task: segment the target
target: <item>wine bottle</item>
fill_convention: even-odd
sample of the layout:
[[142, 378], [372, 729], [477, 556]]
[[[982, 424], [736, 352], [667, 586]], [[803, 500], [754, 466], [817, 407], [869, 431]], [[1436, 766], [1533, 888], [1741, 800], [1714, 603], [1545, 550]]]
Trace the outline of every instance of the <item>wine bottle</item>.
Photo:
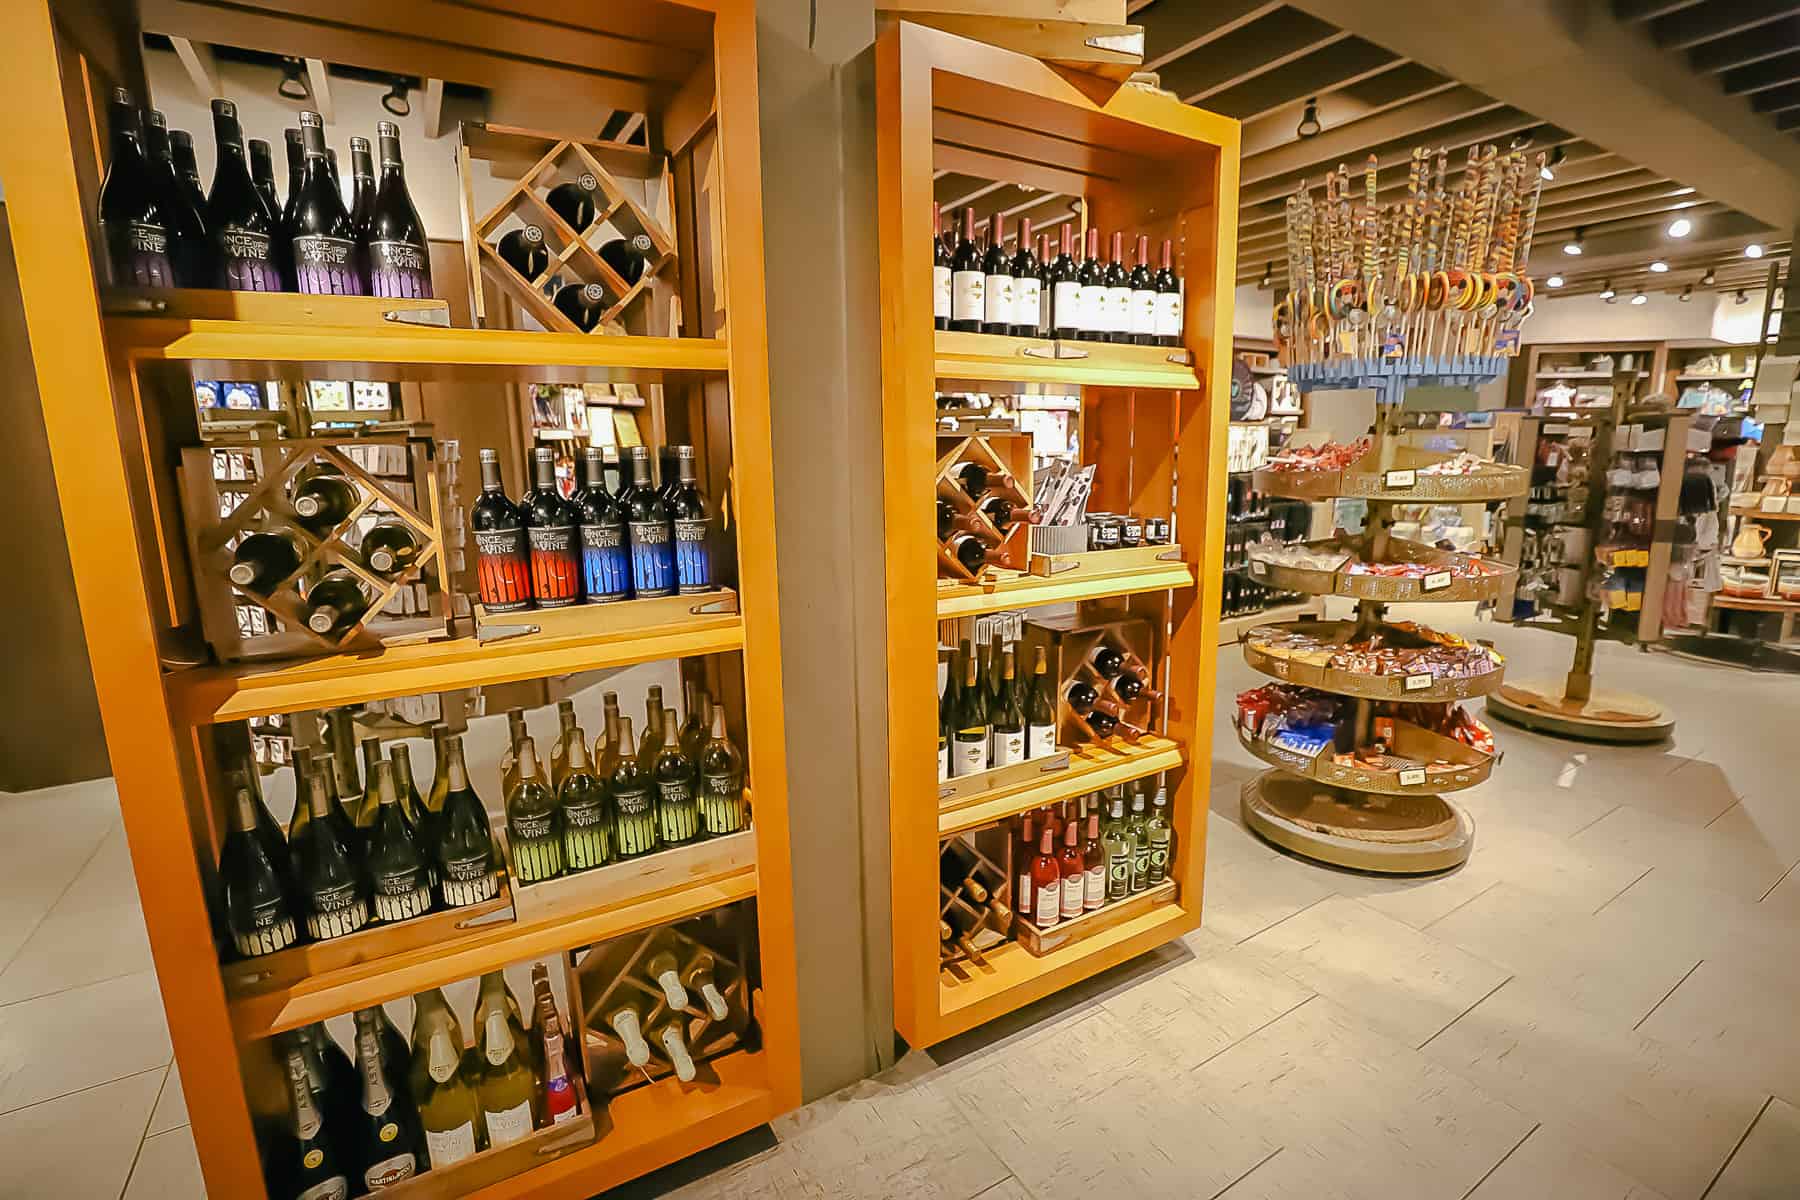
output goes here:
[[547, 206], [577, 235], [583, 234], [594, 221], [599, 209], [598, 179], [591, 173], [582, 171], [575, 179], [560, 184], [550, 190], [546, 197]]
[[655, 251], [654, 243], [647, 234], [639, 233], [627, 238], [614, 238], [602, 243], [596, 252], [598, 257], [608, 264], [628, 287], [636, 285], [645, 273], [649, 258]]
[[938, 722], [938, 782], [943, 782], [951, 777], [950, 743], [953, 736], [955, 699], [954, 677], [957, 664], [953, 661], [947, 665], [945, 686], [939, 697]]
[[554, 453], [549, 447], [538, 447], [534, 453], [534, 493], [524, 516], [530, 552], [533, 597], [537, 607], [546, 609], [570, 606], [580, 602], [582, 572], [579, 528], [580, 514], [576, 506], [560, 494], [554, 475]]
[[354, 933], [369, 923], [368, 885], [353, 853], [354, 841], [346, 841], [334, 816], [327, 779], [324, 770], [314, 770], [308, 780], [307, 803], [311, 814], [294, 848], [297, 875], [302, 889], [302, 907], [307, 933], [316, 940], [325, 940]]
[[430, 1168], [443, 1169], [474, 1155], [486, 1143], [481, 1110], [476, 1091], [462, 1069], [462, 1034], [439, 988], [416, 997], [413, 1067], [411, 1073], [411, 1092], [417, 1102]]
[[1166, 788], [1159, 786], [1153, 797], [1151, 811], [1146, 824], [1149, 855], [1147, 874], [1147, 882], [1151, 887], [1161, 883], [1168, 877], [1173, 845], [1173, 828], [1168, 813]]
[[607, 1024], [623, 1044], [628, 1062], [641, 1069], [648, 1064], [650, 1057], [650, 1048], [643, 1035], [643, 1014], [636, 1001], [627, 1000], [608, 1013]]
[[995, 768], [1025, 761], [1027, 756], [1027, 737], [1025, 713], [1015, 678], [1015, 654], [1010, 648], [1003, 652], [1002, 681], [999, 703], [992, 713], [990, 759]]
[[583, 450], [585, 482], [573, 498], [580, 518], [582, 577], [587, 603], [609, 603], [630, 598], [630, 568], [625, 517], [617, 501], [605, 490], [602, 452], [599, 448], [589, 447]]
[[982, 262], [983, 286], [983, 308], [982, 331], [995, 334], [1011, 333], [1013, 321], [1013, 293], [1012, 256], [1007, 253], [1004, 238], [1004, 214], [996, 210], [990, 220], [988, 230], [988, 247]]
[[154, 109], [146, 110], [143, 137], [152, 178], [167, 225], [170, 241], [169, 253], [179, 286], [203, 288], [213, 286], [215, 281], [204, 209], [204, 198], [196, 195], [197, 189], [191, 189], [174, 162], [171, 137], [163, 113]]
[[431, 849], [445, 905], [453, 909], [494, 899], [498, 892], [497, 860], [484, 807], [469, 782], [461, 737], [452, 735], [445, 742], [449, 770], [439, 841]]
[[1161, 266], [1155, 277], [1157, 294], [1155, 328], [1156, 344], [1164, 346], [1181, 346], [1184, 336], [1182, 285], [1173, 268], [1172, 239], [1164, 239], [1161, 252]]
[[289, 764], [293, 785], [295, 803], [287, 831], [287, 840], [291, 849], [296, 843], [297, 837], [310, 819], [308, 779], [314, 767], [312, 750], [303, 746], [295, 746], [291, 752]]
[[1047, 649], [1041, 645], [1036, 647], [1032, 680], [1025, 699], [1025, 714], [1027, 725], [1027, 756], [1033, 759], [1055, 753], [1057, 732], [1055, 709], [1048, 678]]
[[353, 237], [357, 246], [358, 267], [365, 293], [369, 295], [370, 280], [369, 241], [375, 193], [373, 166], [370, 144], [366, 138], [354, 135], [350, 140], [353, 182], [350, 210]]
[[360, 546], [364, 564], [374, 573], [391, 578], [408, 570], [417, 560], [421, 548], [416, 534], [410, 526], [400, 520], [384, 520], [373, 527], [363, 537]]
[[528, 282], [535, 284], [539, 277], [548, 269], [551, 260], [541, 227], [534, 224], [527, 224], [509, 231], [498, 240], [497, 249], [499, 257]]
[[552, 1126], [574, 1120], [579, 1114], [578, 1098], [568, 1065], [569, 1045], [563, 1034], [563, 1023], [552, 995], [546, 967], [541, 962], [533, 965], [532, 976], [534, 1007], [533, 1030], [536, 1037], [538, 1057], [543, 1064], [543, 1108], [548, 1124]]
[[716, 960], [713, 954], [701, 949], [684, 966], [681, 973], [681, 982], [686, 992], [699, 997], [701, 1003], [713, 1021], [722, 1022], [728, 1019], [731, 1011], [729, 1003], [716, 982]]
[[138, 112], [127, 89], [114, 88], [109, 108], [110, 142], [108, 166], [99, 194], [98, 213], [107, 248], [112, 281], [120, 286], [172, 287], [177, 285], [172, 256], [171, 214], [166, 212], [142, 140], [143, 133]]
[[956, 729], [952, 751], [952, 772], [957, 778], [987, 770], [990, 735], [990, 721], [987, 695], [978, 677], [978, 665], [974, 656], [967, 657], [956, 717]]
[[679, 977], [679, 965], [673, 953], [665, 947], [650, 955], [643, 968], [645, 979], [660, 988], [669, 1006], [678, 1011], [687, 1008], [689, 997]]
[[1003, 668], [1007, 654], [1003, 634], [998, 628], [992, 632], [986, 655], [983, 685], [987, 690], [990, 717], [995, 716], [1003, 703], [1006, 684]]
[[593, 755], [596, 774], [605, 786], [610, 777], [611, 770], [617, 765], [618, 725], [620, 714], [617, 693], [609, 691], [603, 694], [603, 708], [602, 733], [596, 738]]
[[203, 217], [208, 213], [205, 193], [202, 187], [191, 133], [185, 130], [170, 130], [168, 135], [170, 144], [172, 161], [179, 179], [190, 201]]
[[478, 600], [487, 611], [498, 613], [528, 609], [533, 606], [530, 559], [524, 517], [520, 509], [505, 497], [497, 451], [486, 447], [480, 451], [482, 494], [471, 508], [470, 523], [474, 530], [477, 555]]
[[699, 754], [699, 767], [702, 823], [707, 837], [739, 832], [746, 826], [747, 818], [744, 797], [743, 757], [728, 737], [723, 706], [713, 706], [710, 733]]
[[287, 1084], [290, 1118], [271, 1157], [270, 1193], [274, 1200], [346, 1200], [350, 1193], [349, 1167], [332, 1135], [310, 1083], [301, 1031], [291, 1031], [278, 1036]]
[[680, 728], [679, 743], [682, 752], [698, 767], [699, 759], [710, 729], [710, 703], [697, 681], [690, 678], [683, 682], [683, 697], [685, 716]]
[[1149, 237], [1139, 234], [1136, 243], [1136, 264], [1128, 276], [1130, 315], [1128, 334], [1131, 342], [1138, 345], [1156, 345], [1156, 318], [1157, 282], [1149, 260]]
[[1101, 818], [1097, 809], [1088, 814], [1082, 849], [1084, 867], [1082, 907], [1084, 911], [1094, 911], [1105, 905], [1107, 893], [1106, 848], [1101, 832]]
[[483, 1027], [481, 1051], [483, 1066], [478, 1093], [490, 1145], [497, 1148], [526, 1138], [535, 1127], [533, 1102], [537, 1088], [533, 1073], [521, 1053], [505, 1009], [496, 1008], [488, 1011]]
[[1078, 275], [1080, 286], [1081, 339], [1091, 341], [1105, 341], [1108, 325], [1106, 295], [1106, 267], [1100, 256], [1100, 236], [1097, 228], [1090, 227], [1087, 232], [1085, 256]]
[[1039, 303], [1039, 321], [1035, 336], [1047, 338], [1053, 336], [1051, 314], [1052, 284], [1050, 270], [1053, 259], [1049, 236], [1039, 233], [1037, 243]]
[[389, 747], [389, 759], [393, 767], [396, 788], [403, 817], [419, 842], [422, 852], [426, 845], [423, 834], [424, 805], [417, 788], [410, 758], [410, 749], [404, 741], [396, 741]]
[[297, 290], [305, 294], [360, 295], [365, 293], [358, 268], [357, 244], [350, 216], [328, 168], [322, 121], [318, 113], [306, 111], [299, 115], [306, 166], [294, 201], [291, 233], [297, 277]]
[[972, 533], [956, 533], [946, 544], [946, 549], [970, 575], [978, 575], [986, 564], [987, 546], [979, 537]]
[[649, 1031], [648, 1040], [670, 1063], [678, 1080], [684, 1083], [691, 1082], [696, 1078], [696, 1066], [686, 1043], [683, 1031], [685, 1022], [677, 1016], [665, 1016]]
[[276, 228], [277, 240], [287, 248], [277, 255], [286, 272], [283, 277], [284, 290], [293, 291], [298, 289], [297, 267], [294, 260], [292, 240], [299, 206], [301, 186], [304, 179], [304, 142], [299, 127], [289, 127], [284, 130], [284, 141], [288, 172], [286, 196]]
[[1050, 282], [1051, 304], [1051, 331], [1054, 338], [1069, 340], [1079, 339], [1082, 335], [1080, 273], [1073, 257], [1073, 228], [1071, 222], [1063, 222], [1060, 231], [1060, 252], [1051, 264], [1047, 276]]
[[664, 846], [684, 845], [700, 836], [700, 818], [696, 793], [697, 776], [694, 762], [681, 750], [676, 731], [676, 713], [670, 708], [664, 714], [665, 743], [658, 752], [653, 769], [657, 800], [659, 839]]
[[[216, 285], [218, 271], [211, 232], [212, 219], [199, 176], [192, 136], [187, 130], [167, 130], [167, 138], [171, 162], [177, 183], [188, 207], [199, 219], [199, 232], [184, 244], [178, 236], [178, 254], [187, 258], [192, 281], [189, 286], [208, 287]], [[183, 267], [179, 257], [177, 263], [178, 273]]]
[[1106, 340], [1115, 343], [1128, 343], [1130, 339], [1131, 297], [1130, 277], [1124, 263], [1123, 231], [1114, 231], [1104, 279], [1106, 290], [1105, 302], [1106, 318]]
[[934, 327], [940, 331], [950, 327], [952, 284], [951, 265], [951, 253], [945, 242], [940, 204], [933, 203], [933, 273]]
[[1148, 686], [1142, 675], [1135, 671], [1123, 668], [1111, 681], [1114, 690], [1123, 701], [1130, 702], [1142, 697], [1151, 700], [1158, 698], [1161, 694]]
[[1103, 641], [1095, 645], [1088, 657], [1088, 662], [1094, 671], [1103, 678], [1111, 678], [1122, 670], [1125, 660], [1123, 652]]
[[553, 305], [566, 316], [580, 332], [589, 333], [599, 326], [607, 307], [604, 289], [597, 283], [570, 283], [559, 288], [553, 298]]
[[1017, 253], [1012, 259], [1010, 271], [1012, 282], [1012, 309], [1009, 332], [1017, 337], [1035, 337], [1039, 335], [1041, 324], [1041, 299], [1040, 264], [1032, 244], [1032, 226], [1030, 218], [1024, 216], [1020, 221]]
[[713, 591], [714, 585], [708, 541], [710, 524], [706, 501], [698, 486], [695, 448], [690, 445], [677, 445], [675, 449], [676, 479], [672, 493], [667, 502], [672, 525], [675, 570], [678, 593], [685, 596]]
[[395, 922], [422, 915], [433, 907], [431, 882], [428, 861], [406, 821], [399, 802], [399, 789], [392, 761], [379, 761], [372, 770], [379, 796], [378, 811], [370, 831], [367, 864], [372, 883], [375, 915], [382, 922]]
[[496, 969], [483, 974], [480, 979], [475, 1021], [477, 1029], [484, 1029], [491, 1013], [502, 1012], [510, 1025], [515, 1044], [523, 1049], [529, 1046], [522, 1011], [505, 978], [503, 970]]
[[552, 745], [549, 767], [548, 783], [553, 793], [557, 790], [566, 774], [569, 748], [572, 738], [586, 736], [578, 730], [578, 720], [572, 699], [564, 698], [557, 701], [558, 734]]
[[1034, 900], [1034, 923], [1041, 929], [1053, 927], [1061, 919], [1062, 872], [1056, 856], [1057, 852], [1054, 829], [1046, 827], [1041, 830], [1037, 854], [1031, 864], [1032, 893]]
[[530, 739], [523, 709], [514, 707], [506, 712], [508, 727], [507, 742], [499, 761], [500, 784], [503, 798], [510, 795], [517, 784], [519, 777], [518, 763], [523, 744]]
[[672, 519], [668, 506], [653, 486], [648, 448], [635, 445], [629, 449], [631, 481], [618, 497], [625, 513], [629, 539], [634, 594], [641, 598], [676, 594], [677, 588], [673, 548], [674, 535]]
[[344, 568], [329, 571], [306, 591], [304, 604], [306, 626], [322, 637], [340, 637], [359, 622], [369, 607], [369, 598], [357, 576]]
[[298, 933], [294, 917], [294, 898], [289, 889], [290, 870], [284, 845], [279, 855], [272, 854], [268, 833], [258, 816], [265, 813], [246, 773], [235, 773], [229, 784], [232, 796], [231, 819], [221, 849], [219, 877], [223, 895], [226, 925], [237, 953], [249, 958], [283, 949], [297, 941]]
[[426, 234], [405, 182], [398, 125], [384, 120], [377, 125], [377, 142], [380, 159], [380, 178], [374, 189], [367, 232], [369, 294], [380, 297], [430, 300], [434, 296], [430, 272], [430, 255]]
[[1124, 900], [1131, 892], [1132, 861], [1134, 853], [1133, 840], [1125, 822], [1122, 788], [1109, 797], [1109, 816], [1102, 833], [1102, 838], [1107, 878], [1106, 891], [1108, 901]]
[[278, 266], [273, 257], [274, 229], [270, 212], [252, 180], [245, 158], [236, 106], [230, 100], [214, 99], [211, 103], [216, 144], [215, 174], [206, 204], [213, 241], [212, 255], [218, 266], [217, 286], [230, 290], [272, 292], [281, 288]]
[[664, 743], [664, 710], [661, 703], [662, 695], [660, 686], [652, 685], [647, 701], [644, 729], [638, 746], [637, 761], [640, 770], [651, 780], [654, 792], [654, 765]]
[[413, 1177], [421, 1166], [419, 1160], [426, 1152], [411, 1100], [392, 1075], [382, 1049], [381, 1030], [384, 1017], [380, 1008], [364, 1008], [355, 1014], [358, 1071], [362, 1082], [361, 1118], [358, 1122], [358, 1173], [364, 1190], [374, 1192]]
[[361, 750], [363, 766], [364, 788], [359, 801], [353, 807], [353, 822], [366, 841], [368, 831], [373, 828], [382, 801], [374, 767], [382, 761], [381, 743], [378, 737], [370, 736], [362, 739]]
[[355, 485], [340, 475], [327, 473], [315, 473], [299, 482], [293, 491], [290, 503], [296, 515], [296, 522], [319, 538], [326, 537], [349, 516], [360, 500], [360, 494]]
[[[253, 138], [248, 140], [248, 159], [253, 185], [269, 220], [272, 239], [277, 231], [283, 206], [276, 192], [271, 144], [263, 139]], [[280, 246], [277, 238], [274, 246]]]
[[1126, 830], [1132, 841], [1132, 852], [1130, 882], [1130, 891], [1135, 894], [1149, 887], [1150, 835], [1144, 795], [1141, 790], [1135, 790], [1131, 802], [1131, 811], [1126, 824]]
[[518, 777], [506, 800], [508, 839], [514, 872], [522, 883], [537, 883], [563, 874], [561, 816], [553, 794], [543, 781], [534, 743], [528, 737], [521, 746]]
[[1060, 879], [1060, 916], [1064, 921], [1080, 916], [1084, 910], [1085, 896], [1085, 858], [1080, 846], [1081, 824], [1079, 819], [1069, 819], [1063, 829], [1063, 845], [1058, 857], [1058, 867]]
[[984, 277], [980, 252], [975, 240], [974, 209], [968, 206], [963, 212], [962, 233], [951, 258], [952, 284], [952, 308], [950, 329], [967, 332], [979, 332], [985, 315]]
[[615, 814], [618, 857], [622, 859], [636, 857], [657, 849], [657, 816], [652, 796], [652, 781], [640, 767], [633, 749], [631, 721], [630, 717], [619, 717], [618, 761], [607, 782]]
[[578, 739], [570, 743], [566, 772], [557, 794], [557, 802], [562, 814], [565, 865], [570, 872], [586, 870], [605, 864], [611, 856], [612, 830], [604, 786], [594, 771], [586, 744]]
[[301, 548], [292, 536], [279, 530], [272, 530], [248, 534], [241, 538], [233, 551], [233, 562], [227, 573], [230, 581], [249, 593], [259, 596], [267, 596], [298, 569], [304, 556]]
[[1018, 837], [1010, 849], [1017, 883], [1013, 897], [1018, 913], [1028, 920], [1034, 920], [1036, 914], [1035, 895], [1033, 881], [1033, 867], [1038, 847], [1037, 838], [1040, 832], [1035, 812], [1026, 812], [1019, 816]]
[[434, 770], [433, 779], [426, 797], [425, 807], [427, 814], [441, 814], [448, 791], [448, 767], [447, 740], [451, 736], [448, 726], [439, 721], [431, 726], [434, 758]]

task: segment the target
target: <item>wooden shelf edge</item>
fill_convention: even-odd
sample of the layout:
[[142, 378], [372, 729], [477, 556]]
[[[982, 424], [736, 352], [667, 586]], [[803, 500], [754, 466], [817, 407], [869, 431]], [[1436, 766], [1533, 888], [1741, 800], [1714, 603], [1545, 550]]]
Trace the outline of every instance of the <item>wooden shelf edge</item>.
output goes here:
[[1182, 588], [1194, 586], [1195, 576], [1192, 566], [1182, 561], [1151, 568], [1072, 579], [1024, 575], [1004, 578], [990, 586], [970, 585], [938, 589], [936, 606], [938, 621], [1005, 610]]
[[647, 927], [669, 923], [754, 896], [757, 892], [757, 873], [753, 868], [667, 892], [641, 897], [579, 915], [558, 915], [533, 923], [507, 923], [481, 927], [455, 939], [316, 975], [286, 986], [239, 997], [229, 1002], [233, 1027], [240, 1041], [262, 1038], [360, 1008], [416, 994], [431, 987], [477, 976], [502, 966], [568, 950]]
[[1181, 766], [1186, 760], [1186, 748], [1176, 740], [1148, 734], [1141, 744], [1123, 752], [1100, 747], [1086, 747], [1071, 756], [1071, 769], [1048, 778], [1001, 789], [939, 814], [939, 837], [990, 824], [1013, 814]]
[[1059, 358], [1044, 356], [1062, 343], [1052, 340], [950, 331], [935, 331], [934, 370], [939, 380], [989, 381], [1198, 390], [1201, 384], [1194, 366], [1167, 361], [1170, 354], [1183, 352], [1178, 348], [1117, 345], [1108, 343], [1074, 342], [1069, 345], [1087, 357]]
[[276, 663], [200, 668], [166, 674], [163, 682], [178, 719], [197, 725], [307, 709], [335, 707], [380, 698], [417, 694], [743, 649], [744, 621], [738, 614], [710, 614], [671, 624], [584, 637], [537, 634], [484, 643], [470, 636], [359, 654], [338, 655]]

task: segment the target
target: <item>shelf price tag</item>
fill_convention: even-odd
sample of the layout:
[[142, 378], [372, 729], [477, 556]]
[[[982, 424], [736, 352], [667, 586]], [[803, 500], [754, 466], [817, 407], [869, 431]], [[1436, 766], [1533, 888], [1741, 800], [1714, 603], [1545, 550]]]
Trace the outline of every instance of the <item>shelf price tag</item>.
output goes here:
[[1433, 686], [1434, 676], [1429, 673], [1416, 673], [1405, 676], [1404, 689], [1409, 692], [1428, 690]]
[[1417, 786], [1426, 783], [1426, 770], [1421, 767], [1401, 770], [1398, 774], [1398, 781], [1401, 786]]
[[1387, 471], [1384, 475], [1383, 488], [1391, 490], [1410, 489], [1416, 485], [1416, 469], [1396, 469]]
[[1785, 511], [1787, 499], [1786, 495], [1770, 495], [1761, 497], [1760, 506], [1760, 511], [1767, 513], [1781, 513]]
[[1427, 573], [1422, 580], [1422, 590], [1427, 593], [1448, 588], [1452, 582], [1452, 575], [1449, 570]]
[[1261, 578], [1266, 577], [1267, 573], [1267, 561], [1253, 558], [1250, 562], [1250, 572], [1254, 577]]

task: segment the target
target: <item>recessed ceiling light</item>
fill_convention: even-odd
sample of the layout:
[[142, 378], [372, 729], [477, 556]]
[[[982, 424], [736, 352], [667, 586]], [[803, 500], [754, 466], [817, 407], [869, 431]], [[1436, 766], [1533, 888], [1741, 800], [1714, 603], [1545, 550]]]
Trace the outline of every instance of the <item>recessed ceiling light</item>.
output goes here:
[[1552, 274], [1546, 280], [1546, 286], [1550, 288], [1560, 288], [1564, 286], [1565, 281], [1563, 276], [1559, 274]]
[[1744, 253], [1745, 257], [1753, 259], [1758, 259], [1762, 257], [1764, 253], [1764, 247], [1758, 243], [1751, 243], [1745, 247]]
[[1657, 260], [1649, 263], [1649, 270], [1654, 273], [1666, 273], [1669, 269], [1667, 262], [1661, 260]]
[[1641, 291], [1634, 294], [1631, 298], [1630, 303], [1634, 305], [1642, 305], [1647, 303], [1647, 295]]
[[1683, 217], [1671, 222], [1666, 231], [1668, 236], [1672, 238], [1682, 238], [1688, 236], [1692, 230], [1692, 223], [1690, 219]]

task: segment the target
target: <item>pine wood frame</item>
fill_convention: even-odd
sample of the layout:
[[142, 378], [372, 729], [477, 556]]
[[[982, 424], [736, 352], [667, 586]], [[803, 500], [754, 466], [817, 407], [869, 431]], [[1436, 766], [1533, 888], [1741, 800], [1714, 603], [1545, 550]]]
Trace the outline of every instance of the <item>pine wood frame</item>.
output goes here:
[[[195, 683], [160, 666], [157, 635], [181, 606], [180, 562], [144, 549], [170, 532], [156, 474], [144, 461], [145, 428], [164, 419], [138, 392], [154, 361], [203, 356], [183, 343], [197, 335], [229, 351], [262, 344], [289, 362], [401, 361], [429, 378], [515, 377], [558, 364], [714, 373], [684, 388], [716, 438], [714, 452], [746, 467], [733, 476], [742, 611], [730, 631], [661, 637], [636, 655], [564, 637], [521, 647], [510, 663], [434, 648], [422, 674], [389, 669], [380, 679], [420, 692], [668, 655], [734, 650], [742, 654], [746, 759], [756, 792], [757, 863], [754, 873], [551, 927], [526, 925], [514, 945], [467, 948], [464, 959], [525, 960], [753, 895], [759, 897], [762, 1050], [717, 1060], [717, 1080], [705, 1088], [645, 1087], [611, 1104], [601, 1138], [590, 1147], [479, 1189], [478, 1196], [586, 1197], [760, 1124], [800, 1102], [797, 1004], [770, 453], [754, 7], [752, 0], [669, 0], [712, 17], [710, 57], [667, 97], [663, 133], [677, 160], [710, 128], [730, 184], [713, 192], [723, 228], [721, 302], [730, 315], [729, 337], [677, 341], [442, 330], [147, 321], [126, 326], [103, 319], [88, 219], [97, 179], [95, 136], [107, 78], [140, 87], [136, 29], [110, 6], [31, 0], [12, 8], [0, 96], [14, 118], [0, 129], [0, 173], [7, 181], [23, 302], [88, 649], [172, 1042], [190, 1096], [193, 1131], [209, 1193], [239, 1198], [264, 1194], [232, 1018], [213, 942], [196, 844], [206, 844], [221, 801], [207, 786], [216, 766], [205, 724], [254, 712], [316, 707], [367, 689], [359, 663], [313, 664], [285, 687], [238, 712], [195, 699]], [[378, 981], [390, 996], [418, 990], [444, 968], [414, 954]], [[290, 25], [281, 17], [203, 9], [228, 16], [244, 41]], [[410, 3], [394, 2], [369, 19], [427, 28]], [[493, 51], [492, 72], [509, 80], [523, 69], [504, 47]], [[212, 672], [220, 694], [249, 699], [229, 672]], [[691, 188], [700, 168], [690, 157], [677, 167], [678, 187]], [[329, 35], [347, 51], [366, 30], [345, 29]], [[729, 430], [722, 405], [699, 407], [729, 384]]]
[[[1218, 638], [1239, 154], [1239, 123], [1179, 103], [1171, 97], [1067, 72], [1035, 59], [906, 21], [884, 29], [876, 47], [883, 350], [890, 818], [895, 1023], [912, 1046], [932, 1045], [1194, 929], [1200, 917]], [[992, 968], [950, 996], [940, 982], [936, 912], [938, 817], [934, 794], [937, 622], [965, 613], [1094, 597], [1043, 578], [1001, 599], [938, 604], [934, 562], [935, 382], [953, 377], [1082, 384], [1084, 459], [1101, 465], [1094, 507], [1173, 515], [1184, 561], [1174, 579], [1168, 572], [1097, 591], [1100, 596], [1128, 595], [1128, 612], [1166, 618], [1168, 735], [1194, 750], [1174, 777], [1177, 900], [1048, 957], [1034, 958], [1015, 945], [995, 948]], [[931, 216], [933, 171], [943, 167], [1087, 196], [1091, 218], [1106, 229], [1129, 227], [1176, 239], [1186, 286], [1184, 343], [1192, 365], [1135, 347], [1096, 349], [1089, 361], [1019, 357], [998, 337], [990, 360], [966, 353], [982, 340], [932, 329]], [[937, 111], [947, 102], [961, 114], [954, 145], [934, 142]], [[1108, 178], [1108, 167], [1137, 156], [1153, 158], [1163, 170]], [[1026, 788], [1003, 807], [1013, 813], [1034, 805], [1037, 792]], [[1176, 457], [1189, 466], [1170, 512]]]

